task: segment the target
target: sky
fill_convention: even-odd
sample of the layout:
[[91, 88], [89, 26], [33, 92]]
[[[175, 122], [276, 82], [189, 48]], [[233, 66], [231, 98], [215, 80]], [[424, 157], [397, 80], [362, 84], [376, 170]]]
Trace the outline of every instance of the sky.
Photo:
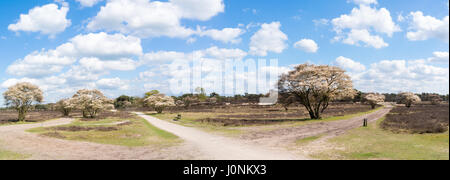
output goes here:
[[[258, 65], [254, 73], [249, 67], [246, 74], [234, 72], [234, 80], [241, 78], [247, 80], [245, 85], [262, 87], [261, 83], [273, 84], [277, 81], [248, 78], [257, 72], [279, 75], [292, 69], [295, 65], [305, 63], [338, 66], [346, 70], [351, 77], [355, 88], [365, 92], [395, 93], [407, 91], [449, 94], [449, 4], [448, 0], [301, 0], [244, 0], [90, 0], [17, 0], [13, 1], [0, 1], [0, 92], [19, 82], [29, 82], [37, 85], [44, 91], [45, 103], [72, 96], [79, 89], [99, 89], [112, 98], [123, 94], [139, 96], [148, 91], [157, 89], [164, 93], [173, 95], [194, 90], [196, 83], [179, 92], [173, 90], [179, 80], [193, 77], [194, 72], [206, 73], [205, 79], [225, 79], [227, 70], [224, 65], [227, 60], [240, 61], [255, 60]], [[216, 85], [203, 82], [199, 84], [211, 93], [217, 86], [228, 95], [242, 93], [235, 84], [226, 82]], [[187, 68], [173, 67], [180, 61], [189, 62]], [[194, 59], [204, 63], [201, 69], [194, 67]], [[277, 60], [277, 65], [269, 64], [269, 60]], [[257, 93], [266, 93], [270, 88], [262, 89]], [[256, 60], [266, 59], [267, 64]], [[223, 72], [220, 76], [213, 72]]]

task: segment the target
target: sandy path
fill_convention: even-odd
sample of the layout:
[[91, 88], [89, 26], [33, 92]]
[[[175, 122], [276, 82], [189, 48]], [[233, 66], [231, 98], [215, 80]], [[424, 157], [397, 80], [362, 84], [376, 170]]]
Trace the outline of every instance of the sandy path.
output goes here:
[[73, 119], [58, 119], [60, 120], [48, 121], [43, 123], [19, 125], [3, 126], [0, 127], [0, 147], [3, 149], [25, 154], [31, 155], [30, 159], [49, 160], [120, 160], [124, 159], [129, 160], [146, 160], [159, 159], [157, 160], [172, 159], [190, 159], [199, 156], [192, 150], [196, 148], [188, 145], [184, 145], [166, 148], [138, 147], [133, 148], [120, 146], [93, 143], [76, 141], [71, 141], [59, 139], [40, 136], [32, 133], [24, 132], [28, 129], [39, 127], [48, 127], [62, 125], [71, 123]]
[[307, 159], [304, 157], [297, 156], [288, 152], [275, 149], [271, 149], [267, 147], [251, 145], [237, 140], [215, 135], [201, 131], [196, 129], [175, 124], [152, 117], [141, 113], [136, 113], [155, 126], [166, 131], [173, 133], [183, 139], [188, 143], [195, 145], [208, 159], [217, 160], [282, 160]]

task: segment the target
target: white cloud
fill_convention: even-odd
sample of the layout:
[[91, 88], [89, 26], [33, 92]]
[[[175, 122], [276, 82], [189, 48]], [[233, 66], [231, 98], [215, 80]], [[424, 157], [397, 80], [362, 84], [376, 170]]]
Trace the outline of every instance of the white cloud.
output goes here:
[[110, 79], [101, 79], [96, 82], [97, 87], [102, 88], [100, 89], [113, 90], [128, 90], [129, 88], [129, 86], [127, 82], [122, 80], [119, 78], [112, 78]]
[[384, 60], [379, 62], [371, 64], [370, 68], [365, 71], [357, 73], [358, 72], [353, 72], [349, 73], [354, 81], [355, 88], [356, 88], [365, 92], [391, 92], [410, 91], [418, 93], [425, 92], [448, 94], [449, 80], [449, 69], [448, 68], [439, 67], [428, 64], [426, 60]]
[[374, 36], [369, 33], [366, 29], [359, 30], [355, 29], [352, 29], [350, 33], [349, 32], [347, 38], [342, 40], [342, 42], [346, 44], [355, 45], [359, 46], [360, 45], [359, 42], [364, 42], [366, 46], [370, 46], [375, 48], [377, 49], [386, 47], [390, 46], [379, 36]]
[[215, 40], [220, 41], [224, 43], [230, 43], [234, 44], [239, 43], [243, 40], [240, 37], [245, 31], [239, 28], [225, 28], [221, 30], [213, 29], [207, 30], [203, 30], [199, 29], [197, 34], [200, 36], [207, 36]]
[[433, 53], [433, 57], [432, 57], [427, 60], [431, 62], [444, 63], [449, 63], [449, 52], [440, 52], [438, 51]]
[[59, 8], [58, 5], [51, 3], [53, 4], [48, 4], [43, 6], [39, 6], [35, 7], [28, 12], [28, 14], [21, 14], [20, 18], [16, 24], [10, 24], [8, 27], [9, 30], [17, 32], [19, 31], [32, 32], [39, 32], [43, 34], [47, 34], [53, 36], [64, 31], [64, 30], [71, 25], [71, 21], [66, 18], [67, 12], [69, 11], [69, 7], [63, 6]]
[[[70, 40], [66, 43], [52, 50], [43, 50], [40, 52], [34, 52], [28, 55], [23, 59], [19, 59], [7, 68], [7, 73], [18, 76], [31, 77], [39, 77], [46, 76], [61, 72], [65, 67], [73, 64], [78, 59], [88, 58], [95, 59], [86, 63], [86, 60], [80, 61], [84, 64], [91, 64], [87, 67], [102, 67], [106, 70], [133, 70], [137, 67], [136, 63], [128, 58], [140, 56], [142, 55], [142, 51], [141, 42], [139, 38], [119, 34], [109, 35], [105, 33], [98, 33], [96, 34], [78, 35]], [[108, 60], [106, 63], [101, 60]]]
[[158, 37], [165, 36], [175, 38], [186, 38], [196, 33], [195, 31], [189, 28], [182, 26], [180, 22], [182, 19], [207, 20], [211, 18], [219, 13], [224, 11], [224, 5], [222, 0], [172, 0], [168, 2], [143, 0], [110, 0], [101, 9], [95, 17], [91, 20], [87, 26], [91, 30], [100, 30], [117, 31], [145, 38]]
[[120, 71], [131, 71], [136, 69], [138, 65], [138, 63], [130, 59], [126, 59], [126, 58], [118, 60], [110, 61], [106, 60], [101, 60], [97, 58], [82, 58], [79, 62], [81, 67], [85, 68], [90, 71], [93, 72], [106, 72], [111, 70]]
[[342, 15], [338, 18], [333, 19], [332, 22], [334, 29], [337, 34], [334, 40], [344, 40], [344, 43], [355, 45], [360, 44], [357, 42], [361, 41], [372, 47], [379, 48], [388, 46], [380, 36], [370, 34], [373, 32], [380, 34], [384, 34], [390, 37], [396, 32], [401, 31], [400, 27], [394, 23], [391, 16], [389, 11], [384, 8], [378, 9], [370, 7], [369, 5], [361, 4], [358, 9], [357, 7], [352, 10], [351, 14]]
[[184, 18], [191, 19], [195, 19], [204, 21], [208, 20], [213, 17], [220, 13], [224, 12], [225, 6], [223, 2], [223, 0], [170, 0], [171, 3], [179, 8], [181, 12], [181, 16]]
[[328, 25], [330, 21], [327, 19], [321, 18], [323, 19], [317, 19], [313, 20], [313, 22], [315, 25], [316, 26], [324, 26]]
[[75, 0], [78, 2], [84, 7], [91, 7], [100, 2], [104, 0]]
[[7, 68], [6, 72], [12, 75], [19, 76], [23, 76], [40, 77], [50, 75], [56, 73], [61, 72], [64, 66], [70, 65], [76, 61], [76, 59], [71, 57], [61, 55], [59, 51], [51, 50], [50, 51], [36, 52], [38, 51], [32, 53], [28, 55], [23, 59], [21, 59], [12, 64]]
[[422, 12], [418, 11], [416, 12], [411, 12], [410, 16], [411, 15], [413, 19], [410, 25], [409, 29], [411, 29], [412, 30], [407, 32], [407, 38], [412, 41], [418, 41], [427, 40], [431, 38], [436, 38], [446, 42], [448, 42], [449, 38], [449, 16], [444, 17], [442, 20], [436, 19], [435, 17], [429, 16], [424, 16]]
[[317, 52], [319, 48], [317, 44], [314, 40], [308, 39], [302, 39], [294, 44], [294, 47], [306, 52], [311, 53], [315, 53]]
[[143, 64], [152, 63], [159, 63], [170, 62], [176, 60], [183, 60], [188, 59], [187, 55], [185, 53], [173, 51], [160, 51], [156, 52], [145, 53], [141, 59], [141, 63]]
[[287, 35], [283, 33], [280, 29], [281, 27], [281, 23], [279, 22], [273, 22], [269, 24], [265, 24], [267, 23], [261, 25], [261, 29], [254, 34], [251, 38], [250, 47], [250, 52], [248, 52], [252, 55], [259, 56], [267, 56], [268, 52], [281, 53], [286, 47], [287, 49], [287, 44], [284, 42], [288, 40], [288, 39]]
[[102, 32], [98, 33], [92, 33], [84, 35], [78, 35], [70, 40], [70, 43], [59, 47], [56, 49], [58, 50], [77, 57], [105, 57], [112, 58], [122, 57], [137, 56], [141, 55], [143, 50], [142, 51], [141, 41], [139, 38], [131, 36], [125, 36], [121, 34], [109, 34]]
[[202, 51], [205, 53], [205, 54], [211, 57], [219, 59], [243, 59], [247, 54], [246, 52], [240, 49], [231, 49], [219, 48], [215, 46]]
[[353, 72], [361, 72], [367, 69], [366, 68], [363, 64], [362, 64], [351, 59], [341, 56], [337, 58], [334, 63], [335, 64], [340, 67], [346, 70]]

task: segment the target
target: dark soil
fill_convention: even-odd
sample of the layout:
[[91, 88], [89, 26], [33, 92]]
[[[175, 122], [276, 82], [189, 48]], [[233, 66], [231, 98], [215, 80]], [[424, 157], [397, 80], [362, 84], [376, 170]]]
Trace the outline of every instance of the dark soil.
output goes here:
[[74, 126], [69, 126], [65, 127], [54, 127], [50, 128], [51, 130], [62, 131], [74, 132], [85, 131], [99, 131], [103, 132], [116, 131], [120, 129], [117, 127], [101, 127], [103, 126], [97, 127], [92, 127]]
[[205, 123], [218, 124], [222, 126], [235, 126], [254, 125], [265, 125], [276, 124], [282, 122], [297, 122], [302, 120], [290, 119], [283, 119], [269, 120], [265, 120], [245, 119], [239, 119], [219, 118], [213, 118], [215, 119], [209, 118], [204, 119], [200, 120], [200, 122]]
[[63, 139], [67, 138], [63, 135], [57, 132], [50, 132], [42, 134], [42, 136], [50, 137], [55, 138]]
[[[219, 124], [225, 126], [234, 126], [257, 125], [265, 125], [274, 124], [282, 122], [290, 122], [303, 121], [309, 119], [309, 114], [304, 107], [292, 107], [286, 112], [284, 108], [272, 106], [273, 107], [249, 106], [241, 106], [243, 107], [238, 107], [218, 109], [208, 109], [208, 111], [202, 111], [207, 112], [228, 113], [225, 115], [220, 115], [216, 118], [211, 118], [203, 119], [199, 120], [204, 123], [210, 123]], [[355, 114], [361, 112], [366, 112], [371, 110], [371, 107], [367, 105], [357, 104], [332, 104], [322, 115], [323, 119], [324, 118], [336, 116], [343, 116], [351, 114]], [[200, 109], [196, 109], [201, 113]]]
[[109, 111], [105, 111], [98, 114], [99, 115], [95, 118], [82, 118], [79, 120], [84, 121], [98, 121], [104, 119], [112, 118], [127, 119], [131, 119], [136, 118], [136, 116], [130, 112], [124, 111], [119, 111], [115, 112]]
[[[61, 113], [57, 111], [31, 111], [33, 112], [28, 112], [26, 118], [26, 122], [38, 122], [45, 121], [51, 119], [55, 119], [63, 117]], [[5, 124], [15, 122], [19, 121], [18, 120], [18, 113], [15, 111], [0, 111], [0, 124]]]
[[399, 133], [403, 132], [416, 134], [433, 133], [442, 133], [448, 131], [449, 121], [449, 104], [442, 104], [440, 105], [417, 105], [410, 108], [402, 107], [397, 107], [392, 110], [386, 117], [385, 121], [381, 122], [381, 127], [384, 129]]

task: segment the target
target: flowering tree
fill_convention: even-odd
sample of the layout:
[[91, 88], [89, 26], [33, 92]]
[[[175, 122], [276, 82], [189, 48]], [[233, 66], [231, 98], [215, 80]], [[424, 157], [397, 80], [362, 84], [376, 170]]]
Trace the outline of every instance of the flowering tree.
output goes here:
[[83, 117], [88, 118], [95, 118], [99, 112], [104, 111], [102, 110], [110, 109], [114, 107], [113, 102], [113, 100], [109, 99], [105, 96], [104, 96], [102, 92], [98, 90], [90, 90], [82, 89], [84, 90], [79, 90], [73, 97], [75, 103], [77, 108], [83, 111]]
[[411, 92], [404, 92], [399, 94], [399, 98], [398, 103], [401, 104], [405, 104], [405, 106], [409, 108], [414, 104], [420, 102], [421, 102], [421, 98], [413, 93]]
[[64, 116], [69, 116], [72, 110], [76, 107], [75, 100], [76, 99], [71, 98], [69, 99], [63, 99], [57, 102], [55, 106], [56, 106], [56, 109], [63, 113]]
[[149, 107], [153, 108], [158, 113], [162, 113], [165, 108], [169, 107], [176, 106], [174, 99], [172, 97], [166, 96], [162, 94], [157, 94], [149, 97], [144, 100], [146, 106]]
[[19, 83], [13, 86], [8, 88], [8, 89], [3, 95], [7, 106], [11, 106], [17, 110], [19, 115], [18, 116], [18, 120], [20, 121], [24, 121], [26, 117], [26, 114], [30, 108], [33, 103], [36, 102], [41, 103], [43, 100], [43, 93], [39, 88], [39, 87], [34, 85], [30, 83]]
[[319, 66], [306, 64], [295, 66], [294, 70], [282, 75], [278, 83], [279, 93], [282, 94], [293, 94], [299, 103], [306, 107], [310, 115], [311, 119], [320, 119], [322, 114], [327, 108], [331, 101], [350, 97], [354, 97], [355, 93], [353, 87], [351, 78], [345, 74], [345, 71], [340, 68], [332, 66], [322, 65]]
[[372, 109], [375, 109], [376, 105], [377, 105], [384, 102], [385, 100], [385, 96], [381, 94], [375, 93], [372, 93], [368, 94], [363, 98], [371, 105]]

